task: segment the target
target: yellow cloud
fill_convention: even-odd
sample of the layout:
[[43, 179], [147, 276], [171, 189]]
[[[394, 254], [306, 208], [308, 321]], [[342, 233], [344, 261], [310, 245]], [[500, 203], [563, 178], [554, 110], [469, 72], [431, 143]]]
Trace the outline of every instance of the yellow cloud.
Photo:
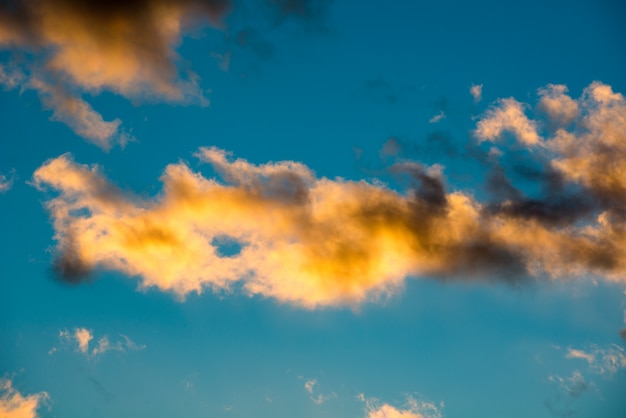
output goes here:
[[[97, 266], [140, 278], [140, 286], [170, 291], [182, 298], [190, 292], [229, 291], [236, 285], [251, 295], [261, 295], [308, 308], [332, 305], [351, 305], [386, 297], [402, 288], [406, 277], [490, 277], [505, 281], [524, 275], [567, 279], [587, 275], [623, 282], [626, 271], [626, 174], [626, 115], [623, 97], [600, 83], [591, 84], [578, 102], [581, 121], [568, 131], [561, 127], [552, 138], [530, 137], [526, 128], [511, 131], [531, 151], [552, 152], [552, 165], [577, 192], [576, 199], [555, 206], [550, 195], [543, 200], [510, 200], [484, 205], [463, 191], [446, 193], [440, 166], [425, 167], [413, 162], [397, 162], [390, 171], [412, 177], [416, 187], [405, 192], [395, 191], [378, 182], [318, 178], [305, 164], [289, 161], [255, 165], [215, 148], [201, 148], [195, 156], [212, 165], [223, 181], [206, 178], [182, 163], [168, 165], [162, 174], [163, 192], [152, 200], [122, 193], [98, 172], [98, 168], [75, 163], [68, 154], [47, 162], [34, 173], [34, 182], [39, 188], [50, 187], [59, 193], [46, 204], [54, 222], [59, 256], [55, 267], [67, 277], [74, 280]], [[538, 125], [520, 113], [523, 107], [512, 99], [498, 102], [529, 128]], [[500, 109], [492, 108], [477, 125], [488, 130], [483, 122], [500, 117]], [[220, 249], [224, 242], [234, 243], [237, 250], [230, 254]], [[587, 201], [595, 212], [586, 209]]]
[[5, 418], [37, 418], [37, 410], [49, 397], [46, 392], [24, 396], [14, 388], [11, 379], [0, 379], [0, 417]]

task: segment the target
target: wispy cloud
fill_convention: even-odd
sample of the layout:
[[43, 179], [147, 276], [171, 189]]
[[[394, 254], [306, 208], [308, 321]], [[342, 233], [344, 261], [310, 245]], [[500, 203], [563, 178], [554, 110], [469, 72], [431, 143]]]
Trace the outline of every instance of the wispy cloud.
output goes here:
[[49, 395], [45, 392], [41, 392], [36, 394], [24, 395], [14, 388], [12, 380], [5, 378], [0, 378], [0, 417], [7, 418], [34, 418], [38, 417], [37, 410], [49, 399]]
[[309, 394], [311, 399], [315, 404], [320, 405], [324, 403], [329, 400], [337, 398], [337, 394], [333, 392], [326, 394], [318, 393], [315, 388], [317, 384], [317, 379], [310, 379], [305, 381], [304, 388]]
[[476, 85], [472, 85], [470, 88], [470, 93], [474, 99], [474, 103], [478, 103], [482, 100], [482, 96], [483, 84], [480, 84]]
[[433, 124], [438, 122], [446, 117], [446, 115], [444, 111], [441, 111], [440, 113], [432, 117], [429, 121], [429, 123]]
[[[153, 200], [123, 194], [94, 167], [76, 164], [68, 154], [47, 162], [34, 173], [34, 183], [38, 188], [50, 187], [59, 194], [46, 203], [54, 222], [59, 256], [55, 264], [60, 273], [73, 281], [98, 266], [141, 278], [141, 285], [174, 292], [183, 298], [188, 292], [226, 291], [240, 283], [246, 293], [262, 295], [309, 308], [377, 300], [401, 289], [406, 277], [490, 278], [508, 281], [528, 276], [547, 276], [564, 280], [589, 275], [623, 282], [626, 270], [626, 257], [621, 249], [626, 245], [626, 179], [619, 174], [626, 171], [626, 127], [624, 98], [601, 83], [592, 83], [578, 101], [583, 117], [567, 131], [562, 129], [546, 140], [536, 130], [538, 125], [522, 113], [524, 107], [513, 99], [498, 102], [478, 124], [479, 139], [495, 141], [508, 129], [547, 169], [536, 176], [549, 184], [556, 178], [568, 188], [546, 188], [546, 195], [529, 199], [520, 192], [507, 192], [502, 200], [483, 204], [464, 191], [446, 192], [441, 165], [425, 166], [413, 161], [398, 160], [388, 168], [395, 176], [409, 180], [413, 187], [403, 192], [394, 191], [380, 181], [351, 181], [316, 177], [312, 170], [300, 163], [289, 161], [255, 165], [215, 148], [201, 148], [196, 156], [213, 167], [223, 180], [204, 177], [181, 162], [167, 166], [162, 176], [163, 192]], [[236, 252], [222, 252], [222, 242], [235, 243]]]
[[94, 334], [90, 329], [82, 328], [76, 328], [72, 331], [64, 330], [59, 331], [59, 339], [62, 345], [59, 347], [54, 347], [47, 353], [51, 355], [63, 348], [65, 344], [73, 345], [75, 350], [90, 358], [95, 358], [103, 354], [108, 351], [113, 351], [124, 352], [129, 350], [136, 351], [145, 349], [145, 345], [139, 345], [135, 343], [127, 336], [120, 334], [118, 339], [112, 341], [107, 334], [97, 339], [94, 345], [90, 344], [94, 339]]
[[577, 359], [584, 360], [588, 365], [590, 371], [594, 373], [606, 376], [611, 376], [623, 369], [626, 369], [626, 352], [621, 346], [613, 344], [603, 348], [596, 345], [589, 346], [586, 350], [570, 348], [567, 349], [566, 358], [571, 359]]
[[14, 173], [12, 170], [11, 173], [5, 175], [0, 173], [0, 193], [4, 193], [8, 191], [12, 188], [14, 180]]
[[558, 392], [552, 396], [545, 400], [544, 404], [550, 414], [556, 417], [568, 417], [576, 414], [576, 405], [577, 399], [590, 390], [595, 387], [592, 382], [588, 382], [578, 370], [574, 370], [569, 377], [563, 377], [556, 375], [549, 375], [548, 380], [558, 386]]

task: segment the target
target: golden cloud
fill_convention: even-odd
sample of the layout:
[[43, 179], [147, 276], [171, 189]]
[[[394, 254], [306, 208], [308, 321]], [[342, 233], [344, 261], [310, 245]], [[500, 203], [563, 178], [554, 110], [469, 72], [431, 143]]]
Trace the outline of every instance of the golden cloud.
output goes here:
[[37, 410], [49, 397], [46, 392], [28, 395], [23, 395], [17, 390], [13, 386], [12, 380], [8, 379], [0, 379], [0, 416], [8, 418], [37, 418]]
[[[190, 292], [227, 291], [240, 286], [248, 295], [260, 295], [307, 308], [345, 304], [352, 305], [385, 297], [401, 289], [407, 277], [489, 278], [508, 281], [527, 276], [549, 277], [565, 279], [587, 275], [623, 282], [626, 271], [626, 237], [620, 203], [626, 201], [625, 177], [619, 175], [625, 163], [604, 149], [625, 147], [623, 98], [595, 82], [586, 90], [579, 104], [584, 119], [578, 131], [559, 130], [554, 139], [537, 138], [538, 146], [555, 152], [554, 167], [588, 199], [614, 193], [596, 206], [596, 217], [589, 218], [585, 212], [561, 222], [547, 221], [536, 207], [549, 205], [552, 196], [533, 201], [531, 211], [519, 201], [505, 200], [496, 207], [479, 203], [471, 194], [445, 191], [440, 166], [426, 167], [407, 161], [396, 163], [390, 170], [410, 176], [418, 186], [405, 192], [394, 191], [380, 182], [319, 178], [305, 165], [291, 161], [254, 165], [242, 159], [233, 160], [225, 151], [214, 148], [201, 148], [196, 157], [212, 165], [223, 181], [205, 177], [182, 163], [167, 165], [162, 176], [163, 191], [152, 200], [124, 194], [102, 176], [97, 168], [75, 163], [69, 154], [48, 161], [34, 173], [34, 182], [39, 188], [50, 187], [59, 194], [46, 203], [53, 219], [59, 256], [55, 267], [69, 279], [77, 279], [97, 266], [140, 278], [140, 287], [154, 287], [183, 297]], [[240, 247], [230, 255], [221, 248], [226, 241]], [[491, 110], [488, 119], [499, 112]]]

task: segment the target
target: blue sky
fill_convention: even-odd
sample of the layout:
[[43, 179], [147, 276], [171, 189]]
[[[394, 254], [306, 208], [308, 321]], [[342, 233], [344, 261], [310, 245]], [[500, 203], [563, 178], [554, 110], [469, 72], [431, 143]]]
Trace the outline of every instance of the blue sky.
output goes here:
[[457, 417], [618, 417], [626, 407], [626, 355], [622, 330], [626, 325], [626, 180], [626, 90], [623, 7], [618, 1], [557, 1], [512, 3], [447, 1], [434, 3], [273, 0], [242, 1], [176, 0], [89, 3], [66, 0], [0, 2], [0, 228], [3, 232], [0, 271], [0, 416], [15, 417]]

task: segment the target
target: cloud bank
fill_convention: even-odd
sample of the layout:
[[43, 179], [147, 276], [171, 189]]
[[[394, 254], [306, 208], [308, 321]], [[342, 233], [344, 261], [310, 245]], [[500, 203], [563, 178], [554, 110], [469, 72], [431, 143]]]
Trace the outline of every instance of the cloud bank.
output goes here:
[[4, 378], [0, 380], [0, 417], [7, 418], [34, 418], [38, 417], [37, 410], [50, 396], [45, 392], [41, 392], [36, 394], [24, 395], [14, 388], [12, 380]]
[[626, 271], [626, 176], [626, 104], [623, 97], [604, 84], [592, 83], [578, 100], [578, 120], [544, 138], [539, 130], [540, 122], [529, 119], [522, 111], [527, 107], [511, 99], [497, 101], [478, 123], [476, 135], [480, 141], [502, 141], [507, 132], [533, 155], [545, 171], [536, 175], [546, 186], [544, 195], [531, 198], [516, 189], [497, 202], [480, 203], [469, 192], [446, 192], [441, 165], [427, 167], [413, 161], [399, 160], [388, 169], [412, 185], [401, 193], [379, 182], [319, 178], [305, 165], [290, 161], [254, 165], [242, 159], [232, 159], [224, 150], [202, 147], [195, 156], [213, 167], [222, 179], [206, 178], [181, 162], [167, 166], [162, 174], [163, 191], [151, 200], [122, 193], [94, 167], [78, 164], [67, 154], [47, 162], [34, 173], [34, 185], [57, 193], [46, 203], [55, 225], [58, 256], [55, 267], [65, 279], [78, 281], [97, 266], [140, 279], [140, 286], [170, 291], [180, 296], [209, 289], [220, 292], [240, 288], [249, 295], [259, 295], [308, 308], [374, 301], [400, 290], [406, 277], [440, 277], [510, 281], [531, 276], [564, 280], [589, 275], [623, 283]]

